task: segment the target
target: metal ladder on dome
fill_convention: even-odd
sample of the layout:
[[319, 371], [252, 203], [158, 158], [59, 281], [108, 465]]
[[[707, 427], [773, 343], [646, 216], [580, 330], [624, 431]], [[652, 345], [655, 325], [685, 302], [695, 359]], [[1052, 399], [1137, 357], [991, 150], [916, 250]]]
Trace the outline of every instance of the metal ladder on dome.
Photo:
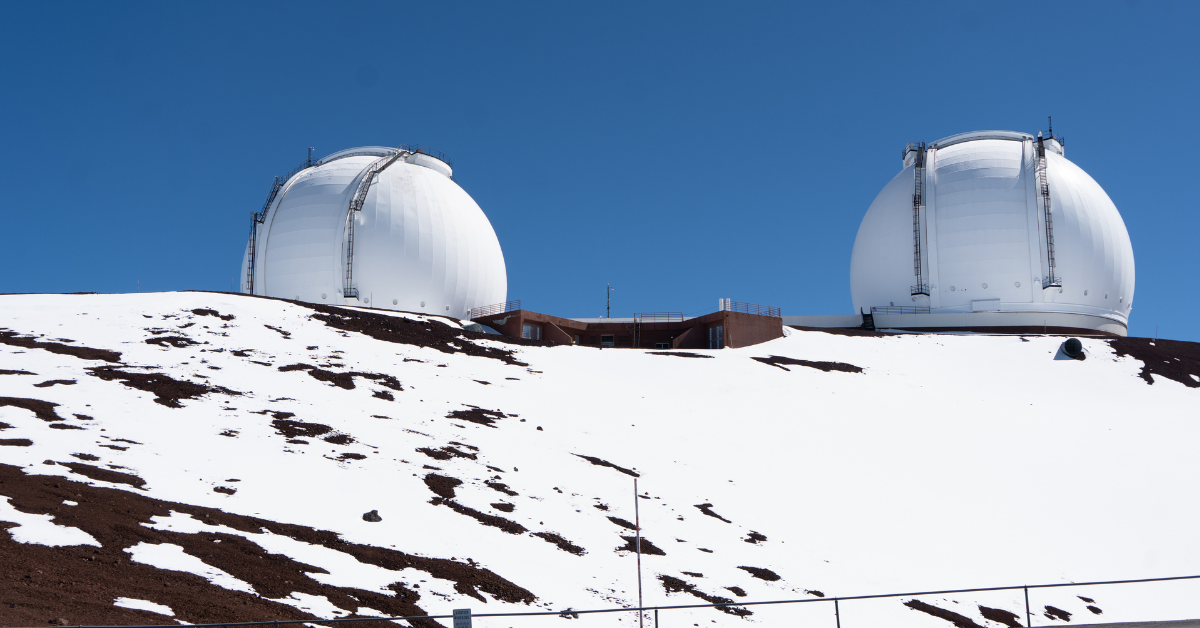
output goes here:
[[371, 186], [376, 176], [403, 156], [414, 153], [405, 147], [396, 148], [394, 153], [376, 160], [367, 167], [348, 205], [346, 234], [346, 271], [342, 294], [344, 298], [355, 298], [359, 296], [357, 287], [353, 283], [354, 219], [356, 212], [361, 211]]
[[863, 321], [859, 328], [870, 331], [876, 331], [873, 319], [873, 313], [866, 313], [860, 307], [860, 314]]
[[250, 232], [246, 284], [249, 294], [254, 294], [254, 279], [257, 257], [257, 237], [258, 225], [263, 224], [270, 208], [281, 190], [292, 177], [304, 170], [321, 164], [312, 159], [312, 152], [315, 147], [309, 147], [307, 160], [283, 176], [275, 177], [267, 198], [261, 210], [252, 214], [252, 222]]
[[923, 277], [921, 234], [921, 210], [924, 205], [923, 190], [926, 146], [923, 141], [915, 145], [910, 144], [915, 152], [914, 161], [914, 192], [912, 197], [913, 217], [914, 262], [914, 273], [917, 285], [911, 286], [910, 294], [929, 296], [929, 288]]
[[1061, 287], [1061, 278], [1056, 275], [1056, 266], [1053, 227], [1053, 215], [1047, 175], [1047, 164], [1043, 134], [1039, 132], [1037, 137], [1036, 148], [1037, 163], [1035, 171], [1038, 193], [1042, 201], [1042, 206], [1044, 217], [1047, 260], [1047, 275], [1043, 282], [1043, 288]]

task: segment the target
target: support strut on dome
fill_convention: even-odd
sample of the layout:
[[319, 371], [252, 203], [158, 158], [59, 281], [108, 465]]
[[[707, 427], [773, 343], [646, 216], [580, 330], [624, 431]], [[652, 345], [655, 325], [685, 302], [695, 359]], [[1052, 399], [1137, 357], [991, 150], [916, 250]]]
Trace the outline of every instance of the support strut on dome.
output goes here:
[[376, 160], [369, 165], [362, 176], [349, 203], [347, 214], [346, 239], [347, 243], [345, 264], [346, 272], [342, 293], [344, 298], [358, 298], [358, 290], [353, 281], [353, 254], [355, 213], [361, 210], [371, 186], [376, 176], [400, 158], [413, 152], [404, 147], [399, 147], [391, 154]]
[[1036, 146], [1037, 163], [1035, 170], [1038, 189], [1038, 195], [1041, 199], [1045, 228], [1045, 239], [1047, 266], [1046, 276], [1042, 283], [1044, 289], [1062, 286], [1061, 279], [1056, 272], [1056, 267], [1053, 224], [1053, 215], [1047, 175], [1047, 163], [1043, 135], [1039, 132], [1037, 137]]
[[916, 285], [911, 286], [910, 291], [912, 296], [920, 295], [929, 296], [929, 287], [924, 278], [923, 269], [921, 235], [921, 219], [924, 202], [923, 191], [926, 147], [924, 141], [917, 144], [909, 143], [907, 150], [914, 151], [914, 192], [912, 196], [913, 218], [914, 262], [914, 273], [916, 280]]

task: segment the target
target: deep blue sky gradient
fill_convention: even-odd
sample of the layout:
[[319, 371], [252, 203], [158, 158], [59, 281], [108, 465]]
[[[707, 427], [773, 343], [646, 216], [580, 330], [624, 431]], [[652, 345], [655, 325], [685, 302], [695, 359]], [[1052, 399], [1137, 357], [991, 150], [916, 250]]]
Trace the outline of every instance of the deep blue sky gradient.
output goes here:
[[904, 143], [982, 129], [1041, 131], [1049, 114], [1067, 141], [1067, 156], [1099, 181], [1120, 209], [1131, 234], [1138, 268], [1131, 333], [1198, 340], [1196, 164], [1200, 2], [712, 3], [90, 2], [0, 3], [0, 213], [3, 217], [0, 292], [144, 291], [191, 289], [227, 290], [238, 270], [252, 212], [261, 206], [273, 177], [301, 163], [310, 144], [318, 156], [357, 145], [427, 144], [451, 155], [459, 182], [488, 213], [506, 254], [510, 296], [528, 308], [566, 316], [601, 315], [606, 281], [615, 285], [613, 316], [642, 311], [711, 312], [720, 297], [781, 306], [786, 314], [850, 313], [849, 258], [857, 227], [873, 197], [898, 170]]

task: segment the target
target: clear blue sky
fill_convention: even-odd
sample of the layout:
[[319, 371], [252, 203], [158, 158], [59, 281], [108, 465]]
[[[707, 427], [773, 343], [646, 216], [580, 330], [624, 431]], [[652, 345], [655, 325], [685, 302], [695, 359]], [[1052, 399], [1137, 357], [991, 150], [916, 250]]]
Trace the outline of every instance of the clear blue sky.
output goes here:
[[531, 309], [573, 317], [601, 314], [606, 281], [615, 286], [613, 315], [644, 311], [711, 311], [720, 297], [781, 306], [787, 314], [850, 313], [849, 258], [857, 226], [874, 196], [896, 172], [904, 143], [978, 129], [1041, 130], [1048, 114], [1068, 141], [1068, 156], [1100, 182], [1119, 208], [1131, 233], [1138, 268], [1131, 333], [1197, 340], [1200, 213], [1196, 206], [1200, 2], [934, 2], [727, 3], [77, 2], [9, 2], [0, 5], [0, 213], [3, 217], [0, 292], [117, 292], [228, 288], [240, 264], [251, 212], [260, 208], [272, 179], [302, 161], [310, 144], [319, 156], [357, 145], [427, 144], [451, 155], [459, 182], [488, 213], [506, 254], [510, 294]]

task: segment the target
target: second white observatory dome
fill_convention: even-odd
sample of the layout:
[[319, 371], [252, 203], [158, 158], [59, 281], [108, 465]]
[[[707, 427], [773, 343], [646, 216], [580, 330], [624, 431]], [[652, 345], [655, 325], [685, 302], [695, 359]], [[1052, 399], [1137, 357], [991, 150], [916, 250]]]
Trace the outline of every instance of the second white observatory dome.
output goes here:
[[412, 146], [351, 148], [305, 164], [285, 177], [277, 178], [263, 210], [255, 215], [242, 267], [242, 292], [316, 303], [359, 305], [464, 318], [472, 308], [505, 301], [507, 285], [505, 262], [496, 234], [481, 208], [452, 178], [451, 162], [436, 151]]
[[1134, 257], [1128, 233], [1118, 210], [1099, 184], [1065, 157], [1061, 138], [1004, 131], [981, 131], [950, 136], [926, 146], [910, 144], [904, 151], [902, 171], [880, 192], [864, 216], [855, 241], [851, 263], [851, 290], [856, 313], [903, 317], [904, 328], [993, 329], [1007, 327], [1078, 329], [1126, 334], [1134, 291]]

